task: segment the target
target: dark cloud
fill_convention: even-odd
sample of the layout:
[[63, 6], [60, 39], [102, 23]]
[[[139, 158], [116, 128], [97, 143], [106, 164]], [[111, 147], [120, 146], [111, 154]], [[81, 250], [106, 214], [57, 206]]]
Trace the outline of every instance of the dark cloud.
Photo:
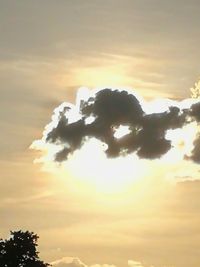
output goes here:
[[196, 103], [192, 105], [190, 111], [190, 115], [194, 117], [196, 120], [196, 121], [200, 122], [200, 103]]
[[46, 140], [47, 142], [56, 143], [63, 143], [69, 146], [71, 150], [74, 150], [80, 147], [84, 137], [86, 133], [86, 128], [83, 120], [80, 120], [76, 122], [72, 123], [69, 124], [67, 119], [63, 115], [58, 123], [57, 127], [52, 130], [48, 135]]
[[193, 143], [194, 147], [191, 153], [191, 156], [190, 157], [186, 157], [186, 159], [190, 159], [194, 161], [196, 163], [200, 163], [200, 134], [197, 134], [196, 138]]
[[136, 123], [140, 120], [143, 113], [142, 109], [139, 102], [135, 96], [130, 94], [126, 91], [121, 91], [115, 90], [105, 89], [100, 91], [96, 94], [95, 98], [90, 98], [88, 102], [82, 105], [81, 111], [84, 115], [88, 116], [89, 115], [93, 115], [107, 125], [116, 125], [130, 123]]
[[[133, 95], [124, 90], [103, 89], [86, 100], [81, 100], [78, 107], [79, 119], [75, 120], [70, 119], [75, 115], [70, 111], [74, 108], [71, 106], [65, 106], [60, 110], [55, 123], [56, 126], [51, 128], [46, 135], [45, 140], [48, 143], [52, 143], [61, 146], [60, 151], [55, 154], [55, 161], [61, 162], [67, 160], [68, 156], [78, 149], [90, 138], [95, 138], [101, 141], [107, 145], [107, 149], [105, 152], [108, 157], [117, 157], [121, 155], [126, 155], [135, 151], [140, 158], [153, 159], [159, 158], [169, 151], [172, 147], [171, 141], [166, 138], [166, 131], [181, 128], [188, 123], [192, 121], [200, 121], [200, 103], [195, 103], [189, 108], [180, 108], [176, 106], [169, 106], [165, 112], [148, 114], [144, 112], [141, 104], [137, 98]], [[199, 135], [194, 143], [194, 148], [190, 157], [187, 158], [200, 163], [200, 139]], [[117, 127], [128, 125], [130, 132], [120, 138], [116, 138], [114, 134]], [[88, 123], [90, 117], [92, 122]]]

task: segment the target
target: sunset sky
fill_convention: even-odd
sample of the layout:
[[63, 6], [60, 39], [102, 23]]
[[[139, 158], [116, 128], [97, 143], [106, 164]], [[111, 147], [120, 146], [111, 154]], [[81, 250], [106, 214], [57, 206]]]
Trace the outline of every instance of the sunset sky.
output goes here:
[[[180, 101], [191, 97], [190, 89], [200, 77], [200, 0], [194, 0], [45, 0], [0, 0], [0, 125], [1, 129], [0, 150], [0, 237], [7, 238], [10, 230], [19, 229], [33, 231], [39, 235], [39, 249], [41, 258], [57, 267], [200, 267], [200, 166], [191, 161], [179, 159], [177, 152], [172, 153], [164, 160], [141, 159], [132, 154], [124, 158], [106, 159], [95, 144], [86, 145], [67, 165], [61, 165], [41, 159], [45, 152], [30, 148], [34, 141], [41, 139], [46, 125], [51, 122], [53, 111], [64, 102], [75, 103], [77, 91], [81, 87], [87, 87], [89, 91], [96, 88], [125, 88], [143, 98], [146, 102], [162, 98]], [[183, 133], [184, 142], [189, 142], [196, 125], [193, 125]], [[178, 144], [181, 134], [177, 131], [173, 140]]]

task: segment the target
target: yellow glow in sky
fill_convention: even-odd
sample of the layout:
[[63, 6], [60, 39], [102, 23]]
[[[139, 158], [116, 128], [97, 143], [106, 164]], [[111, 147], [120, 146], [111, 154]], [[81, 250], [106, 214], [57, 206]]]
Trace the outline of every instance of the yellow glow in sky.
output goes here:
[[107, 192], [114, 193], [112, 192], [127, 190], [128, 187], [146, 174], [147, 174], [147, 170], [144, 166], [143, 162], [134, 155], [130, 155], [125, 157], [121, 157], [116, 159], [108, 159], [103, 150], [103, 144], [99, 141], [95, 139], [92, 139], [83, 146], [82, 149], [74, 153], [74, 154], [66, 165], [69, 169], [72, 176], [82, 182], [95, 187], [95, 189], [103, 192]]

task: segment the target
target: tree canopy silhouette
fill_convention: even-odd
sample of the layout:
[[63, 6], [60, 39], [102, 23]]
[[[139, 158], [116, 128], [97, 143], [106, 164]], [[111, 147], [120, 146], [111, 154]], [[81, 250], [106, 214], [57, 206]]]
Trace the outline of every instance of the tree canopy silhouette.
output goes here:
[[20, 231], [11, 231], [10, 233], [11, 235], [9, 239], [0, 239], [0, 266], [3, 267], [44, 267], [51, 266], [47, 263], [45, 263], [39, 259], [37, 248], [37, 241], [39, 237], [35, 234], [33, 232], [25, 231], [26, 232]]

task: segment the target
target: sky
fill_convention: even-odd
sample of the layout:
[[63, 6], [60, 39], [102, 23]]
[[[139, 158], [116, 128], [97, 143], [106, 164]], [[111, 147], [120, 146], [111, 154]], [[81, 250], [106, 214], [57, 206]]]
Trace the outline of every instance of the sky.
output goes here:
[[140, 160], [129, 158], [124, 162], [115, 160], [98, 162], [98, 149], [86, 148], [86, 153], [74, 160], [68, 169], [33, 162], [40, 157], [42, 152], [29, 148], [33, 142], [42, 138], [44, 127], [50, 122], [54, 109], [65, 101], [75, 104], [77, 89], [84, 86], [91, 90], [97, 88], [128, 88], [148, 101], [159, 98], [166, 98], [178, 101], [191, 97], [190, 89], [199, 78], [200, 72], [199, 51], [200, 4], [198, 0], [168, 0], [62, 0], [22, 1], [0, 0], [0, 125], [1, 129], [0, 150], [0, 233], [3, 238], [9, 236], [9, 231], [18, 229], [34, 231], [40, 236], [39, 249], [41, 258], [57, 267], [112, 267], [189, 267], [198, 267], [200, 260], [199, 246], [200, 242], [200, 178], [198, 165], [184, 160], [174, 164], [168, 164], [158, 160]]

